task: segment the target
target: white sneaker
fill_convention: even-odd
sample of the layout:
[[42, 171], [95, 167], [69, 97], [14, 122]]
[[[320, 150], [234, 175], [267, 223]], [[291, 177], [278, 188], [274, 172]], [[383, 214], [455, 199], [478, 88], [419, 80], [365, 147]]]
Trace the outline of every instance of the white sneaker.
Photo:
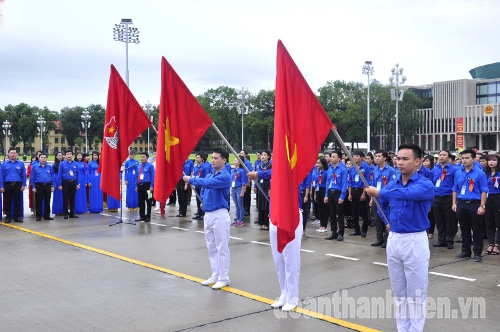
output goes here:
[[222, 288], [228, 285], [229, 285], [229, 281], [217, 281], [212, 287], [212, 289], [217, 290]]
[[321, 229], [317, 231], [320, 233], [325, 233], [328, 231], [325, 229], [321, 230]]
[[272, 304], [271, 305], [272, 308], [280, 308], [284, 306], [285, 304], [285, 300], [282, 300], [278, 299], [277, 301]]
[[286, 312], [294, 310], [297, 306], [297, 304], [294, 304], [286, 303], [282, 308], [281, 310]]
[[206, 280], [202, 282], [201, 281], [201, 285], [207, 286], [213, 284], [214, 284], [218, 281], [216, 279], [210, 278]]

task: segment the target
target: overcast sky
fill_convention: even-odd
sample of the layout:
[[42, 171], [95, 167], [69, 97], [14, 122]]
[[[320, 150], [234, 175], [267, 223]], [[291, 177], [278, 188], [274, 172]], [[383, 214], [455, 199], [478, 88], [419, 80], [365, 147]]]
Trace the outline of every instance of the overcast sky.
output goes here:
[[470, 78], [469, 70], [478, 66], [500, 61], [499, 23], [500, 0], [430, 0], [408, 1], [380, 0], [288, 0], [284, 1], [262, 0], [243, 1], [233, 0], [139, 0], [0, 0], [0, 108], [21, 102], [58, 111], [65, 106], [87, 106], [91, 104], [106, 104], [110, 65], [114, 64], [125, 80], [125, 43], [113, 41], [113, 26], [123, 18], [132, 18], [134, 24], [140, 31], [140, 44], [129, 44], [130, 89], [140, 103], [160, 104], [160, 58], [164, 55], [195, 95], [222, 85], [236, 88], [247, 87], [253, 92], [274, 88], [277, 39], [281, 39], [315, 92], [329, 80], [367, 81], [361, 70], [365, 60], [373, 61], [375, 79], [387, 84], [391, 69], [397, 61], [403, 68], [410, 86], [448, 80]]

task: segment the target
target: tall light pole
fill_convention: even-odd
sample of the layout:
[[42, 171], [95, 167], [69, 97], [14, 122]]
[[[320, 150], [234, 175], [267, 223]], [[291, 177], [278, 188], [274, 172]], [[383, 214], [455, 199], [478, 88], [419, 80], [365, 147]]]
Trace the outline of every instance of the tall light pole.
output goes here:
[[[149, 118], [151, 118], [150, 113], [151, 111], [152, 105], [148, 100], [144, 107], [145, 110]], [[150, 130], [148, 125], [148, 153], [150, 153]]]
[[125, 42], [126, 46], [126, 83], [129, 87], [129, 80], [128, 59], [128, 44], [131, 43], [137, 44], [140, 43], [139, 38], [139, 32], [137, 28], [128, 27], [133, 24], [132, 19], [121, 19], [121, 24], [115, 24], [115, 28], [113, 28], [113, 37], [115, 41]]
[[242, 89], [238, 91], [239, 93], [237, 96], [238, 104], [237, 106], [238, 114], [241, 114], [242, 120], [242, 139], [241, 148], [243, 151], [244, 147], [244, 114], [248, 114], [250, 113], [248, 104], [250, 93], [247, 88], [242, 87]]
[[91, 117], [86, 109], [82, 113], [81, 117], [83, 121], [81, 123], [85, 130], [85, 152], [88, 153], [88, 137], [87, 130], [90, 126], [91, 122], [90, 123]]
[[[398, 114], [398, 101], [402, 101], [403, 99], [404, 90], [400, 90], [400, 86], [404, 85], [405, 81], [407, 80], [406, 76], [402, 74], [403, 72], [403, 67], [399, 68], [399, 64], [397, 62], [391, 70], [391, 74], [389, 78], [390, 84], [396, 88], [391, 90], [391, 100], [396, 100], [396, 113], [395, 117], [396, 125], [395, 147], [395, 151], [397, 151], [399, 144], [399, 137]], [[401, 82], [399, 79], [401, 75]]]
[[5, 155], [7, 155], [8, 147], [8, 136], [10, 132], [10, 130], [9, 130], [11, 126], [9, 122], [6, 120], [5, 122], [4, 120], [2, 127], [4, 128], [3, 131], [3, 132], [5, 136], [5, 146], [4, 151], [5, 149]]
[[43, 129], [46, 122], [42, 116], [40, 115], [37, 121], [37, 123], [40, 127], [39, 128], [40, 134], [41, 146], [40, 150], [43, 151]]
[[370, 141], [371, 136], [370, 127], [370, 75], [374, 75], [374, 69], [372, 65], [372, 61], [365, 61], [365, 63], [362, 68], [362, 73], [366, 75], [367, 75], [368, 79], [367, 84], [367, 151], [369, 152], [371, 148]]

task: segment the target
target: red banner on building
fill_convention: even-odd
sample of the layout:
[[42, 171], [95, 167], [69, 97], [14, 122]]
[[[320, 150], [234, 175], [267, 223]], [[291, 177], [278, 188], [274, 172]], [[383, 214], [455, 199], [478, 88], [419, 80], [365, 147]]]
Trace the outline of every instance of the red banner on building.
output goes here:
[[463, 134], [463, 118], [461, 117], [456, 119], [456, 134]]

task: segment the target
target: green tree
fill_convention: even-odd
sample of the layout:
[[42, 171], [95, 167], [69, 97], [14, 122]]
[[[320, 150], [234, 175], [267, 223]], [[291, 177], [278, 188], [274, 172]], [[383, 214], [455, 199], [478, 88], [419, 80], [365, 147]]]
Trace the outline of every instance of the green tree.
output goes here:
[[[148, 110], [147, 111], [146, 104], [143, 108], [148, 116], [153, 116], [153, 121], [152, 119], [153, 124], [158, 131], [157, 124], [159, 127], [158, 123], [159, 115], [159, 107], [157, 106], [150, 105], [150, 109]], [[149, 127], [149, 132], [150, 148], [152, 151], [156, 151], [157, 134], [156, 134], [155, 130], [151, 127]], [[142, 139], [147, 142], [148, 138], [148, 130], [146, 129], [141, 135]]]
[[98, 151], [99, 151], [99, 145], [102, 141], [101, 140], [98, 136], [94, 136], [92, 143], [93, 150]]
[[50, 133], [56, 129], [56, 126], [55, 121], [57, 121], [58, 117], [58, 113], [54, 111], [50, 110], [46, 107], [42, 108], [44, 109], [40, 109], [38, 115], [42, 117], [43, 117], [46, 122], [44, 126], [42, 135], [43, 139], [43, 143], [44, 151], [48, 151], [49, 139], [49, 137]]
[[79, 151], [82, 151], [82, 146], [84, 145], [84, 141], [82, 137], [78, 137], [74, 139], [74, 143], [78, 148]]
[[[75, 144], [75, 140], [77, 137], [81, 137], [82, 132], [81, 131], [82, 128], [81, 123], [81, 116], [85, 108], [78, 106], [72, 108], [66, 107], [61, 110], [61, 117], [62, 133], [67, 140], [67, 144], [72, 151]], [[101, 135], [103, 130], [101, 129]]]
[[[97, 146], [93, 144], [95, 138], [102, 138], [103, 134], [105, 118], [105, 110], [103, 106], [99, 104], [95, 105], [96, 104], [91, 104], [85, 109], [88, 111], [91, 118], [90, 121], [90, 126], [87, 130], [89, 149], [89, 151], [93, 150], [97, 150]], [[82, 121], [80, 116], [80, 127], [83, 134], [85, 132], [85, 128], [81, 126]]]
[[31, 141], [36, 137], [38, 124], [37, 121], [39, 111], [39, 107], [32, 107], [24, 103], [14, 106], [9, 104], [5, 107], [6, 117], [11, 124], [11, 134], [14, 142], [23, 142], [23, 153], [25, 154], [30, 152], [32, 147]]

